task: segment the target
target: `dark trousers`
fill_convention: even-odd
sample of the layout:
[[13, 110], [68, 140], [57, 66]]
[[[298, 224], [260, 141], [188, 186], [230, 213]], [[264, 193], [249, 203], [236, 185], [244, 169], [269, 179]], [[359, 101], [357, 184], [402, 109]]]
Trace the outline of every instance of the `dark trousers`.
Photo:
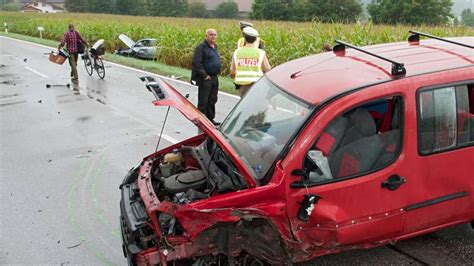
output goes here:
[[74, 79], [78, 79], [77, 65], [78, 57], [78, 53], [70, 53], [69, 62], [69, 63], [71, 67], [71, 78]]
[[198, 88], [198, 108], [206, 117], [212, 121], [215, 117], [215, 105], [218, 99], [218, 92], [219, 82], [217, 76], [211, 76], [211, 80], [203, 80]]

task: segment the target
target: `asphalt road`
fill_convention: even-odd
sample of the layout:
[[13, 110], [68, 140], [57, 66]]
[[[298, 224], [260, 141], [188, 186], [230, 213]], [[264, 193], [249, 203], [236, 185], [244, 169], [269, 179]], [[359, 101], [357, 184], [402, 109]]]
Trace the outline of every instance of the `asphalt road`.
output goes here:
[[[46, 59], [49, 48], [0, 37], [0, 238], [0, 264], [43, 264], [124, 265], [118, 219], [119, 215], [119, 186], [125, 173], [143, 157], [154, 151], [166, 110], [152, 105], [153, 96], [148, 92], [138, 78], [146, 73], [106, 62], [106, 77], [101, 81], [95, 73], [91, 78], [85, 73], [83, 65], [79, 63], [80, 83], [70, 88], [58, 85], [46, 89], [46, 84], [59, 85], [69, 83], [69, 67], [56, 65]], [[307, 264], [368, 265], [427, 265], [472, 265], [474, 254], [474, 237], [463, 237], [462, 228], [456, 228], [436, 234], [430, 234], [389, 246], [368, 250], [361, 250], [326, 256]], [[196, 134], [198, 130], [175, 110], [171, 110], [160, 146], [163, 147]], [[234, 96], [219, 94], [217, 120], [222, 120], [239, 99]], [[197, 88], [178, 82], [171, 82], [184, 94], [190, 94], [190, 101], [197, 103]]]

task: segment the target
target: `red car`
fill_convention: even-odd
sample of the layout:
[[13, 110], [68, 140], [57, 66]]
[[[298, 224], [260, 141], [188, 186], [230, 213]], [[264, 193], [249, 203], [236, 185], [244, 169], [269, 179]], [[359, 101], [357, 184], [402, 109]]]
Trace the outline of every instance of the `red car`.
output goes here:
[[408, 41], [359, 48], [338, 41], [334, 51], [295, 60], [279, 66], [260, 79], [235, 107], [218, 129], [189, 102], [167, 83], [146, 78], [148, 88], [157, 98], [155, 106], [174, 106], [188, 119], [201, 129], [203, 133], [150, 155], [128, 173], [121, 187], [121, 224], [125, 255], [131, 265], [203, 264], [290, 264], [310, 260], [323, 255], [358, 248], [377, 247], [458, 224], [474, 224], [474, 37], [442, 39], [413, 31]]

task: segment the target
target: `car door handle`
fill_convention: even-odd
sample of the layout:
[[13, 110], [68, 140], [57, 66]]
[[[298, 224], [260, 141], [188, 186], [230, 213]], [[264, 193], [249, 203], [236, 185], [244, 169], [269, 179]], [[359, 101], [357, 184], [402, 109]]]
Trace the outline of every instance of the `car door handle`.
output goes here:
[[383, 187], [381, 188], [385, 188], [391, 191], [393, 191], [399, 188], [402, 184], [406, 183], [406, 179], [397, 175], [391, 175], [387, 180], [382, 182], [381, 186]]

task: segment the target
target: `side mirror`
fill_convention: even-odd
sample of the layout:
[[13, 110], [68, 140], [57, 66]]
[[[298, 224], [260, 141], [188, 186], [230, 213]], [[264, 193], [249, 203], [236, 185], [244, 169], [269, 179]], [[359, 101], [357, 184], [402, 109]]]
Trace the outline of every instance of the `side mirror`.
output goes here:
[[291, 173], [291, 175], [296, 176], [300, 176], [302, 178], [302, 182], [303, 182], [309, 179], [309, 176], [308, 175], [304, 170], [300, 169], [294, 169]]

